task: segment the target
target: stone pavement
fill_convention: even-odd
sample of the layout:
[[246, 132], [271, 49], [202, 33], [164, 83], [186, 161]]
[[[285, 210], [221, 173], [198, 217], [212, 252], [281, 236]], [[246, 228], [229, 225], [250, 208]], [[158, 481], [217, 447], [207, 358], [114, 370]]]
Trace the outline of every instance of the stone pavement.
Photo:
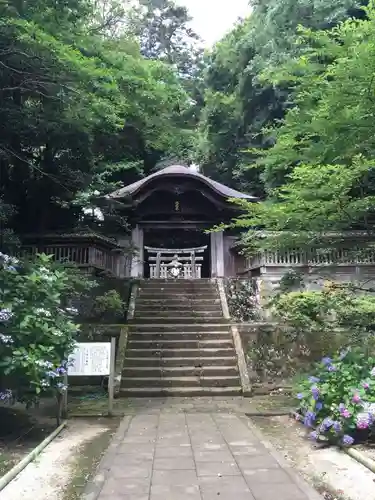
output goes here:
[[216, 500], [316, 500], [322, 498], [300, 478], [291, 469], [264, 440], [250, 420], [244, 414], [222, 413], [187, 413], [183, 411], [179, 413], [160, 413], [150, 414], [142, 413], [125, 416], [93, 480], [89, 483], [83, 496], [84, 500]]

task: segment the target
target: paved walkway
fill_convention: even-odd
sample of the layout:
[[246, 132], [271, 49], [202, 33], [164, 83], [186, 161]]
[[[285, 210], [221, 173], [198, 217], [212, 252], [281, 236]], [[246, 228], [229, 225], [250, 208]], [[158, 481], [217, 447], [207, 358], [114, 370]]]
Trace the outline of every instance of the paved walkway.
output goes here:
[[322, 498], [293, 472], [264, 440], [247, 417], [241, 414], [219, 413], [180, 413], [140, 414], [125, 416], [93, 480], [88, 486], [83, 498], [87, 500], [274, 500], [316, 500]]

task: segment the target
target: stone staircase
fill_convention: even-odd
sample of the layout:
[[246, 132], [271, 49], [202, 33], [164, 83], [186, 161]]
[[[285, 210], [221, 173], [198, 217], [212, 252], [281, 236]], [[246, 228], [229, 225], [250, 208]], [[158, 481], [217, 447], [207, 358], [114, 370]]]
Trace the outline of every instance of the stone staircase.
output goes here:
[[121, 395], [150, 396], [174, 395], [178, 396], [211, 395], [234, 395], [242, 393], [235, 350], [233, 344], [230, 327], [223, 316], [217, 284], [209, 280], [144, 280], [140, 285], [135, 307], [135, 315], [129, 327], [129, 335], [120, 392]]

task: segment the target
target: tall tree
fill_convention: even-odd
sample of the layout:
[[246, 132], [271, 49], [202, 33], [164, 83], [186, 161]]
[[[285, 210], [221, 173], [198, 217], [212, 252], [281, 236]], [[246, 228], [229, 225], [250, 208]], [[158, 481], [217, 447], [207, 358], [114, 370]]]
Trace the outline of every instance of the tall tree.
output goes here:
[[81, 205], [73, 203], [79, 193], [87, 193], [91, 186], [99, 184], [104, 191], [109, 181], [132, 181], [139, 170], [151, 169], [158, 158], [167, 151], [174, 150], [184, 136], [184, 131], [176, 127], [179, 116], [178, 108], [185, 109], [188, 103], [186, 94], [172, 69], [160, 61], [148, 61], [140, 54], [136, 44], [127, 34], [111, 36], [105, 31], [93, 29], [98, 24], [93, 2], [86, 0], [71, 0], [64, 2], [49, 0], [15, 0], [4, 7], [0, 19], [0, 195], [5, 207], [14, 207], [9, 223], [19, 233], [70, 229], [81, 221]]
[[[375, 220], [375, 173], [374, 166], [375, 148], [373, 116], [375, 112], [375, 95], [373, 81], [375, 70], [375, 5], [366, 10], [367, 18], [362, 20], [349, 20], [328, 31], [314, 31], [306, 28], [301, 34], [300, 42], [305, 49], [298, 59], [285, 65], [273, 74], [271, 84], [285, 83], [294, 87], [293, 96], [294, 107], [288, 110], [282, 123], [269, 131], [275, 136], [275, 145], [264, 152], [260, 162], [266, 167], [267, 177], [276, 187], [268, 191], [268, 201], [258, 205], [243, 205], [247, 212], [242, 219], [236, 222], [237, 226], [251, 230], [244, 235], [247, 241], [257, 242], [255, 229], [262, 228], [272, 232], [273, 236], [257, 241], [261, 247], [317, 245], [320, 249], [328, 244], [323, 235], [355, 229], [373, 232]], [[328, 243], [330, 247], [342, 244], [336, 238]]]
[[252, 2], [253, 12], [249, 18], [238, 23], [235, 29], [216, 45], [207, 61], [207, 69], [205, 73], [205, 105], [202, 113], [199, 132], [197, 159], [203, 166], [203, 170], [216, 178], [223, 180], [242, 189], [248, 189], [261, 196], [265, 196], [262, 168], [255, 163], [258, 152], [271, 146], [274, 141], [273, 135], [267, 132], [267, 128], [282, 119], [286, 111], [292, 104], [289, 86], [281, 81], [277, 86], [262, 78], [263, 73], [297, 56], [303, 48], [298, 42], [298, 26], [301, 24], [314, 30], [331, 28], [342, 20], [352, 16], [364, 17], [364, 12], [360, 8], [364, 1], [348, 0], [331, 1], [311, 0], [260, 0]]

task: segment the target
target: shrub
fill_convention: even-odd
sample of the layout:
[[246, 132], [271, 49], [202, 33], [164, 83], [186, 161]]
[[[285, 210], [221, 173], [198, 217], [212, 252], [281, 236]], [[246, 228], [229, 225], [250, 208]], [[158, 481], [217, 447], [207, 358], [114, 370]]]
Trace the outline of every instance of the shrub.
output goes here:
[[3, 401], [12, 399], [29, 403], [37, 400], [41, 393], [52, 391], [61, 400], [61, 394], [66, 388], [63, 382], [68, 357], [74, 348], [78, 327], [73, 320], [76, 310], [64, 307], [64, 301], [72, 291], [72, 284], [69, 273], [63, 267], [51, 263], [50, 258], [44, 255], [37, 256], [32, 262], [18, 260], [0, 253], [0, 390], [0, 399]]
[[227, 279], [225, 283], [226, 292], [230, 316], [234, 319], [240, 322], [245, 322], [255, 320], [259, 313], [259, 308], [256, 295], [257, 292], [256, 287], [256, 281], [252, 279], [247, 279], [243, 280], [239, 279]]
[[96, 315], [100, 316], [105, 315], [113, 315], [114, 317], [123, 316], [125, 308], [125, 304], [117, 290], [109, 290], [100, 296], [96, 297], [94, 305], [94, 310]]
[[348, 348], [340, 352], [332, 358], [326, 357], [314, 366], [310, 376], [299, 384], [297, 397], [299, 401], [299, 405], [296, 415], [297, 420], [303, 421], [304, 425], [311, 429], [310, 437], [315, 440], [323, 438], [331, 442], [348, 446], [363, 435], [367, 436], [375, 431], [375, 357], [371, 356], [372, 344], [365, 347]]

